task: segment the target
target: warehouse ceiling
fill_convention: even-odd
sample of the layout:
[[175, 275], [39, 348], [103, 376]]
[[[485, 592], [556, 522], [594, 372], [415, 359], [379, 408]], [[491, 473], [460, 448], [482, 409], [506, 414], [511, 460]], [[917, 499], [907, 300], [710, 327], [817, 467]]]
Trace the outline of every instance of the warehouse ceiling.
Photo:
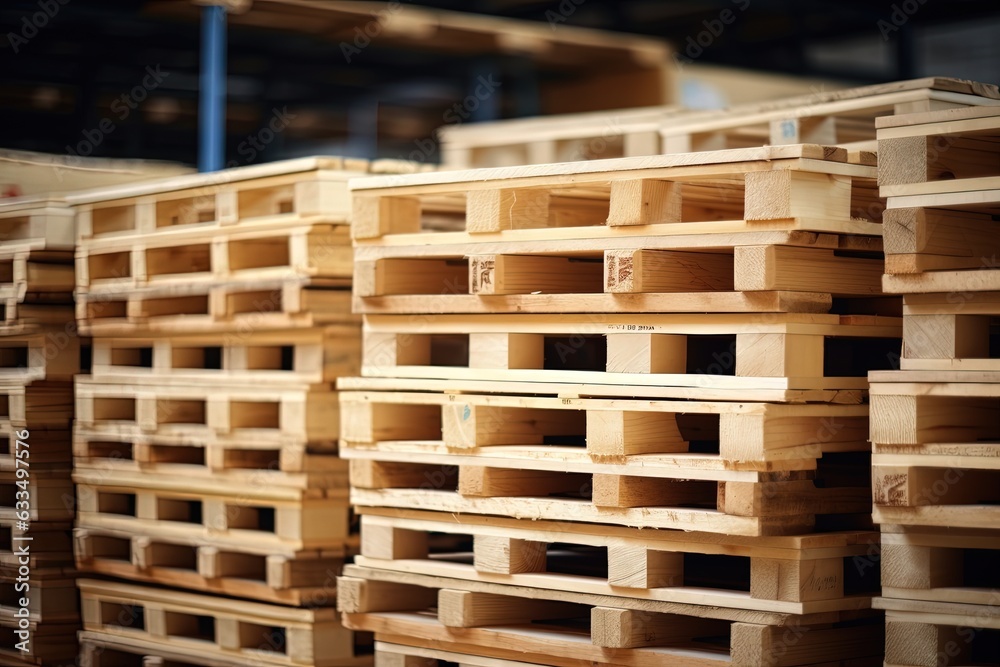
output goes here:
[[[0, 147], [97, 156], [156, 158], [192, 163], [196, 160], [199, 47], [199, 9], [186, 0], [5, 0], [0, 6], [0, 20], [7, 43], [0, 68], [0, 108], [8, 122], [0, 124]], [[996, 83], [1000, 78], [1000, 10], [995, 0], [896, 0], [890, 3], [861, 0], [616, 0], [430, 0], [403, 4], [538, 21], [555, 35], [565, 26], [597, 28], [641, 34], [670, 41], [678, 51], [677, 64], [722, 65], [861, 84], [930, 75], [951, 75]], [[388, 48], [374, 40], [363, 56], [346, 63], [343, 44], [354, 40], [353, 26], [344, 26], [341, 33], [318, 32], [314, 21], [300, 20], [253, 22], [251, 14], [231, 18], [229, 32], [227, 156], [244, 164], [304, 154], [334, 152], [367, 156], [412, 157], [422, 137], [430, 137], [452, 101], [463, 97], [478, 74], [499, 67], [518, 85], [539, 73], [528, 56], [495, 59]], [[548, 110], [531, 91], [486, 111], [496, 117], [527, 115]], [[281, 128], [265, 146], [258, 141], [261, 127]], [[420, 151], [419, 158], [434, 160], [434, 147]], [[382, 2], [388, 12], [401, 5]], [[600, 100], [611, 107], [617, 100]]]

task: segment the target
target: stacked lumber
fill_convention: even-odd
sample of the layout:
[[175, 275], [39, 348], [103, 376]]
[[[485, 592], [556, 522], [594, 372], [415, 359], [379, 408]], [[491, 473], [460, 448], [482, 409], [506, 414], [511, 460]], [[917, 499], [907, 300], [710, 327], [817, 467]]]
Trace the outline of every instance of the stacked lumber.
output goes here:
[[876, 117], [1000, 103], [1000, 91], [993, 85], [937, 77], [874, 85], [844, 90], [826, 91], [761, 103], [740, 104], [720, 111], [686, 111], [678, 107], [653, 107], [450, 126], [439, 129], [444, 165], [452, 168], [495, 167], [725, 149], [804, 143], [837, 145], [856, 150], [876, 150]]
[[370, 663], [365, 646], [340, 626], [334, 609], [336, 576], [356, 545], [348, 503], [346, 463], [337, 457], [338, 405], [334, 384], [339, 375], [357, 372], [360, 343], [359, 319], [350, 313], [351, 258], [349, 176], [403, 167], [335, 158], [309, 158], [97, 191], [75, 197], [78, 226], [76, 300], [80, 329], [93, 337], [93, 372], [77, 378], [74, 453], [79, 511], [75, 536], [77, 567], [88, 573], [130, 582], [81, 581], [85, 655], [97, 665], [93, 644], [132, 654], [201, 665], [265, 665], [352, 666]]
[[0, 488], [0, 585], [4, 591], [0, 603], [0, 665], [62, 665], [74, 658], [80, 618], [72, 553], [73, 488], [71, 478], [71, 430], [73, 414], [73, 375], [81, 370], [81, 341], [76, 335], [72, 302], [73, 280], [73, 240], [72, 209], [59, 199], [19, 198], [0, 204]]
[[350, 460], [351, 501], [361, 518], [361, 552], [338, 581], [338, 604], [348, 628], [375, 632], [377, 661], [400, 665], [440, 660], [472, 665], [872, 665], [880, 663], [884, 621], [870, 606], [878, 587], [877, 569], [854, 566], [878, 547], [870, 522], [867, 369], [889, 367], [901, 333], [898, 299], [881, 296], [881, 210], [872, 155], [809, 144], [626, 159], [354, 180], [355, 310], [364, 316], [362, 377], [339, 379], [341, 407], [340, 455]]
[[961, 664], [997, 664], [1000, 653], [1000, 599], [995, 564], [1000, 548], [1000, 514], [996, 513], [1000, 487], [1000, 367], [997, 360], [996, 329], [1000, 306], [1000, 278], [995, 257], [1000, 245], [996, 217], [1000, 209], [1000, 109], [970, 108], [886, 118], [879, 121], [879, 183], [889, 206], [885, 213], [886, 272], [884, 290], [904, 295], [904, 333], [900, 371], [872, 373], [872, 440], [874, 447], [874, 519], [881, 524], [883, 596], [876, 603], [886, 611], [886, 665], [937, 665], [942, 654]]

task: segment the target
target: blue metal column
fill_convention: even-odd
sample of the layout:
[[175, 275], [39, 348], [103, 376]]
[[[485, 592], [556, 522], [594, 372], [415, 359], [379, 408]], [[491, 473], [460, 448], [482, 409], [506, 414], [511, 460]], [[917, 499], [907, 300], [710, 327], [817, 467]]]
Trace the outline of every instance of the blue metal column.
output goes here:
[[226, 100], [226, 11], [224, 6], [205, 6], [202, 12], [202, 44], [199, 104], [199, 149], [198, 166], [200, 172], [209, 172], [223, 169], [225, 148]]

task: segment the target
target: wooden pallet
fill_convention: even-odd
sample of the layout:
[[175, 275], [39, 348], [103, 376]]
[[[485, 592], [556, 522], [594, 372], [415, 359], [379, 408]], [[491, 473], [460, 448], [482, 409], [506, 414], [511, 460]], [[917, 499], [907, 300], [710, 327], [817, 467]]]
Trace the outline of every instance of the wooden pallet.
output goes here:
[[575, 524], [561, 521], [526, 521], [499, 517], [459, 516], [425, 511], [361, 508], [361, 554], [354, 562], [360, 566], [392, 572], [417, 572], [468, 581], [492, 582], [533, 588], [711, 606], [733, 610], [734, 621], [742, 610], [805, 614], [868, 608], [871, 595], [879, 590], [878, 568], [857, 568], [857, 563], [878, 550], [878, 534], [870, 532], [841, 532], [803, 536], [743, 538], [696, 532], [630, 530], [626, 528]]
[[333, 443], [326, 443], [322, 446], [243, 441], [214, 443], [168, 435], [111, 435], [79, 428], [73, 439], [73, 456], [79, 468], [88, 467], [93, 469], [136, 472], [141, 471], [151, 474], [188, 475], [194, 478], [215, 478], [231, 481], [259, 478], [270, 474], [276, 480], [290, 481], [299, 478], [308, 479], [309, 475], [325, 475], [343, 468], [346, 464], [338, 460]]
[[875, 312], [898, 315], [898, 298], [879, 299], [883, 267], [880, 238], [871, 236], [844, 236], [793, 231], [763, 232], [744, 231], [731, 233], [682, 236], [630, 236], [621, 234], [609, 239], [513, 241], [448, 244], [358, 246], [355, 254], [355, 311], [368, 313], [533, 312], [727, 312], [787, 310], [824, 313], [836, 304], [839, 312]]
[[668, 475], [670, 469], [681, 470], [688, 479], [699, 479], [700, 471], [752, 471], [811, 470], [825, 453], [869, 451], [867, 405], [791, 405], [744, 402], [709, 402], [625, 399], [570, 398], [549, 394], [554, 385], [539, 385], [532, 396], [467, 393], [372, 391], [379, 383], [373, 380], [344, 378], [340, 384], [350, 384], [355, 391], [342, 391], [341, 455], [350, 458], [393, 454], [436, 464], [454, 460], [496, 462], [504, 458], [520, 468], [552, 467], [569, 472], [599, 464], [608, 466], [607, 470], [630, 468], [638, 475]]
[[1000, 603], [996, 590], [999, 584], [996, 569], [992, 567], [1000, 550], [1000, 535], [992, 531], [969, 529], [965, 530], [883, 525], [880, 558], [883, 588], [882, 596], [887, 598], [963, 604], [996, 605]]
[[[42, 623], [70, 623], [79, 621], [79, 608], [75, 575], [64, 576], [59, 578], [35, 576], [30, 575], [30, 588], [26, 591], [28, 616], [29, 622]], [[0, 601], [0, 625], [18, 624], [18, 619], [25, 617], [17, 615], [22, 608], [19, 603], [23, 593], [15, 588], [16, 573], [4, 573], [0, 580], [0, 586], [3, 590], [3, 597]]]
[[892, 211], [886, 214], [886, 274], [882, 285], [887, 292], [904, 293], [987, 292], [1000, 290], [996, 259], [1000, 244], [997, 240], [995, 216], [1000, 209], [1000, 111], [990, 108], [969, 108], [880, 119], [879, 123], [880, 163], [880, 188]]
[[[169, 644], [153, 645], [129, 636], [119, 637], [96, 632], [80, 632], [81, 641], [79, 667], [245, 667], [249, 658], [220, 658], [195, 650], [175, 647]], [[253, 664], [259, 664], [255, 658]]]
[[[845, 624], [821, 627], [799, 626], [793, 629], [775, 629], [750, 623], [731, 623], [728, 628], [707, 622], [691, 622], [684, 626], [687, 632], [651, 634], [649, 641], [660, 641], [658, 646], [612, 649], [592, 645], [588, 629], [540, 623], [520, 627], [508, 624], [499, 627], [448, 628], [429, 615], [406, 612], [346, 615], [353, 627], [363, 627], [376, 632], [376, 663], [388, 667], [433, 667], [442, 663], [411, 657], [418, 656], [452, 660], [463, 656], [461, 663], [485, 667], [525, 667], [530, 659], [554, 667], [582, 667], [586, 665], [623, 665], [649, 667], [666, 664], [684, 667], [754, 667], [778, 665], [810, 665], [814, 667], [874, 667], [882, 665], [881, 657], [868, 648], [882, 642], [868, 624], [860, 623], [855, 627]], [[400, 648], [398, 652], [408, 654], [405, 662], [395, 659], [387, 662], [383, 650], [388, 645]], [[835, 642], [840, 648], [823, 658], [823, 642]], [[841, 646], [842, 637], [850, 635], [860, 636], [849, 649]], [[865, 653], [869, 656], [837, 660], [833, 655]], [[684, 636], [698, 633], [699, 626], [707, 636], [685, 641]]]
[[12, 252], [8, 250], [0, 256], [0, 299], [6, 300], [15, 299], [19, 302], [43, 302], [68, 303], [74, 288], [74, 280], [73, 255], [70, 251], [42, 250]]
[[100, 434], [78, 434], [74, 442], [74, 469], [82, 473], [99, 476], [104, 473], [142, 474], [169, 477], [187, 477], [202, 485], [216, 479], [227, 484], [252, 486], [263, 484], [306, 490], [339, 487], [347, 476], [348, 463], [338, 458], [335, 449], [310, 450], [304, 445], [278, 446], [264, 442], [231, 445], [201, 442], [196, 438], [166, 440], [164, 445], [154, 438], [134, 438], [111, 439]]
[[16, 492], [20, 490], [15, 483], [18, 479], [14, 471], [0, 471], [0, 524], [8, 524], [16, 519], [23, 520], [22, 512], [28, 511], [28, 522], [66, 522], [74, 517], [73, 486], [68, 468], [44, 476], [33, 471], [30, 478], [28, 509], [18, 508], [16, 503], [20, 500], [16, 496]]
[[260, 474], [248, 480], [199, 479], [188, 476], [152, 475], [122, 471], [77, 469], [74, 473], [76, 492], [77, 527], [85, 529], [122, 531], [174, 544], [215, 547], [221, 550], [264, 556], [283, 556], [289, 560], [306, 551], [305, 557], [344, 556], [351, 530], [346, 484], [344, 477], [331, 475], [322, 488], [300, 488], [278, 485], [273, 474]]
[[352, 234], [359, 245], [421, 243], [413, 234], [432, 231], [454, 244], [469, 240], [526, 240], [549, 238], [544, 228], [558, 228], [555, 238], [597, 238], [629, 233], [628, 226], [655, 227], [659, 233], [692, 234], [754, 230], [801, 230], [832, 233], [880, 235], [881, 204], [876, 193], [874, 163], [867, 153], [851, 164], [846, 150], [812, 145], [795, 145], [590, 162], [418, 174], [390, 178], [378, 177], [351, 181], [354, 204]]
[[950, 371], [898, 371], [894, 372], [873, 372], [871, 395], [875, 520], [880, 523], [965, 528], [1000, 527], [1000, 516], [995, 505], [1000, 474], [997, 441], [1000, 437], [1000, 378], [996, 372]]
[[29, 385], [7, 384], [0, 384], [0, 430], [5, 433], [24, 428], [33, 429], [69, 429], [73, 418], [73, 383], [66, 381], [39, 381]]
[[662, 152], [680, 152], [760, 145], [776, 145], [805, 142], [845, 146], [852, 149], [875, 150], [876, 126], [881, 118], [954, 107], [1000, 104], [1000, 95], [995, 85], [943, 78], [926, 78], [815, 94], [757, 104], [736, 106], [724, 111], [690, 114], [666, 120], [661, 127]]
[[446, 168], [459, 169], [515, 166], [660, 154], [659, 128], [666, 118], [685, 114], [684, 110], [676, 105], [616, 110], [546, 115], [535, 117], [444, 126], [437, 129], [443, 164]]
[[74, 319], [74, 307], [71, 302], [71, 297], [67, 296], [65, 303], [23, 303], [14, 297], [4, 300], [0, 300], [0, 335], [18, 335], [24, 333], [32, 333], [40, 329], [55, 331], [68, 335], [76, 335], [77, 331]]
[[996, 602], [991, 606], [911, 601], [876, 598], [875, 604], [886, 611], [886, 626], [885, 667], [936, 667], [944, 662], [950, 665], [997, 665], [1000, 654], [1000, 616]]
[[160, 436], [178, 443], [191, 443], [194, 438], [202, 446], [229, 445], [267, 445], [273, 448], [286, 444], [295, 445], [333, 443], [338, 435], [338, 394], [327, 384], [309, 385], [290, 382], [279, 385], [262, 384], [258, 386], [237, 381], [196, 382], [181, 378], [176, 380], [150, 375], [133, 375], [131, 381], [103, 382], [92, 376], [78, 376], [76, 383], [76, 434], [90, 440], [103, 436], [112, 441], [144, 436]]
[[37, 250], [52, 250], [73, 251], [75, 242], [74, 210], [62, 199], [52, 199], [41, 197], [18, 197], [0, 202], [0, 259], [5, 260], [23, 252]]
[[997, 326], [1000, 321], [1000, 292], [967, 292], [963, 293], [904, 295], [904, 301], [902, 370], [933, 371], [1000, 371], [1000, 354], [997, 350], [996, 339]]
[[338, 614], [333, 609], [302, 609], [245, 601], [237, 604], [227, 599], [106, 581], [80, 580], [83, 613], [84, 639], [90, 642], [108, 641], [111, 646], [126, 646], [133, 651], [170, 658], [191, 656], [198, 664], [253, 665], [280, 667], [361, 667], [371, 660], [356, 650], [354, 634], [341, 625]]
[[724, 111], [685, 111], [672, 107], [654, 107], [447, 126], [439, 129], [444, 164], [450, 168], [495, 167], [621, 157], [805, 142], [875, 148], [875, 120], [878, 116], [981, 104], [996, 104], [999, 96], [995, 86], [942, 78], [928, 78], [792, 97], [771, 102], [735, 105]]
[[[862, 528], [869, 527], [870, 491], [866, 457], [856, 455], [828, 474], [823, 465], [815, 472], [746, 473], [738, 481], [719, 481], [712, 477], [732, 477], [703, 472], [698, 480], [687, 480], [682, 470], [671, 471], [676, 477], [632, 476], [630, 468], [593, 466], [600, 470], [615, 470], [610, 473], [527, 470], [517, 467], [486, 467], [480, 460], [471, 465], [450, 461], [446, 464], [411, 463], [413, 456], [381, 461], [358, 459], [351, 464], [351, 503], [356, 506], [429, 510], [467, 514], [650, 528], [699, 531], [740, 536], [790, 535], [833, 527]], [[510, 466], [514, 461], [502, 460], [498, 464]]]
[[[72, 465], [71, 432], [66, 429], [55, 429], [31, 428], [27, 442], [27, 454], [31, 469], [68, 470]], [[17, 435], [24, 432], [7, 423], [0, 423], [0, 471], [14, 471], [17, 466]]]
[[78, 468], [171, 475], [187, 475], [197, 479], [216, 478], [231, 482], [267, 478], [286, 485], [309, 486], [331, 473], [343, 470], [347, 464], [338, 459], [334, 443], [324, 443], [320, 446], [287, 443], [277, 444], [264, 441], [206, 442], [198, 439], [172, 435], [147, 435], [109, 434], [80, 427], [73, 438], [73, 458]]
[[[463, 646], [456, 643], [425, 644], [407, 637], [392, 637], [392, 641], [375, 641], [375, 664], [381, 667], [442, 667], [453, 664], [466, 665], [470, 667], [535, 667], [541, 665], [562, 665], [563, 661], [556, 658], [556, 662], [551, 662], [549, 656], [543, 652], [525, 655], [513, 655], [508, 658], [501, 658], [471, 654], [460, 651], [469, 649], [468, 645]], [[848, 665], [859, 667], [866, 665], [882, 665], [875, 657], [864, 659], [827, 663], [830, 667]], [[693, 656], [688, 656], [680, 663], [676, 662], [674, 656], [668, 655], [662, 656], [670, 664], [690, 665]], [[611, 665], [607, 658], [602, 656], [604, 661], [593, 660], [588, 663], [595, 666]]]
[[109, 576], [132, 581], [300, 607], [322, 607], [335, 605], [335, 583], [345, 559], [344, 554], [326, 556], [319, 550], [295, 554], [294, 558], [283, 555], [248, 554], [242, 551], [175, 541], [169, 538], [143, 536], [132, 530], [88, 528], [78, 528], [75, 532], [77, 566], [81, 572]]
[[269, 280], [256, 282], [214, 285], [181, 283], [170, 286], [159, 286], [113, 296], [86, 294], [77, 295], [76, 310], [79, 329], [83, 335], [105, 337], [145, 335], [204, 333], [237, 333], [246, 331], [295, 329], [355, 323], [358, 318], [350, 313], [350, 291], [338, 284], [325, 285], [320, 281]]
[[24, 667], [28, 665], [35, 667], [64, 667], [74, 665], [78, 650], [76, 635], [80, 627], [80, 620], [64, 623], [42, 623], [30, 622], [27, 629], [30, 639], [27, 653], [20, 651], [14, 644], [21, 640], [13, 633], [17, 628], [16, 622], [13, 624], [0, 620], [0, 667]]
[[[66, 520], [60, 523], [56, 522], [41, 523], [33, 521], [27, 534], [31, 537], [28, 564], [33, 574], [39, 576], [63, 576], [73, 571], [72, 521]], [[22, 556], [17, 553], [18, 547], [24, 544], [13, 540], [25, 533], [16, 527], [16, 520], [13, 516], [0, 520], [0, 569], [7, 571], [15, 570], [22, 564], [19, 560]]]
[[334, 382], [337, 377], [359, 373], [360, 366], [360, 329], [356, 326], [332, 326], [319, 328], [284, 331], [250, 331], [219, 335], [184, 335], [122, 338], [102, 337], [93, 341], [92, 377], [107, 382], [132, 378], [139, 374], [200, 382], [217, 380], [265, 385], [279, 385], [292, 382], [314, 385]]
[[[387, 642], [376, 641], [375, 646], [375, 664], [381, 667], [437, 667], [444, 664], [458, 664], [473, 667], [526, 667], [539, 664], [544, 661], [542, 656], [525, 656], [520, 660], [506, 660], [460, 653], [440, 648], [425, 648]], [[525, 662], [531, 658], [536, 662]]]
[[709, 607], [526, 588], [510, 585], [474, 583], [414, 573], [391, 573], [350, 565], [338, 582], [338, 604], [347, 628], [376, 632], [376, 640], [421, 645], [451, 645], [455, 651], [505, 659], [522, 659], [532, 652], [546, 656], [545, 664], [568, 667], [580, 665], [579, 661], [650, 667], [654, 665], [790, 665], [835, 664], [839, 661], [879, 656], [882, 647], [882, 619], [865, 611], [792, 616], [766, 612], [744, 612], [739, 621], [727, 620], [728, 611]]
[[47, 331], [37, 331], [33, 333], [8, 336], [0, 336], [0, 385], [27, 385], [40, 380], [70, 380], [81, 371], [81, 338], [58, 329]]
[[253, 283], [260, 280], [322, 278], [330, 280], [340, 279], [341, 285], [350, 279], [352, 262], [350, 237], [346, 225], [306, 224], [293, 220], [294, 225], [255, 225], [243, 223], [194, 231], [183, 234], [150, 234], [83, 244], [76, 254], [76, 294], [113, 296], [132, 290], [181, 282], [211, 284], [244, 282]]
[[79, 247], [84, 251], [104, 240], [140, 236], [152, 240], [153, 236], [164, 237], [197, 230], [224, 232], [233, 224], [277, 225], [290, 223], [308, 224], [348, 224], [350, 214], [350, 203], [346, 183], [349, 178], [370, 173], [403, 173], [417, 170], [416, 165], [399, 162], [370, 163], [366, 160], [331, 157], [311, 157], [224, 170], [208, 174], [192, 174], [87, 191], [67, 198], [76, 211]]
[[369, 377], [469, 380], [581, 383], [657, 387], [673, 397], [712, 400], [744, 400], [793, 401], [814, 391], [866, 389], [868, 369], [890, 368], [898, 352], [899, 320], [890, 317], [790, 314], [731, 315], [429, 315], [421, 316], [366, 315], [362, 374]]

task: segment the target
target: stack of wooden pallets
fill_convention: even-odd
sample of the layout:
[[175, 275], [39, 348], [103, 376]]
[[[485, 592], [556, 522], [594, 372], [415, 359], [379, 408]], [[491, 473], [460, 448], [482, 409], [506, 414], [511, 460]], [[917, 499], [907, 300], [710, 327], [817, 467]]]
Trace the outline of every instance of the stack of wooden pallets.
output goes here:
[[79, 512], [74, 540], [80, 570], [131, 582], [81, 581], [84, 656], [94, 664], [141, 664], [144, 655], [201, 665], [352, 666], [370, 663], [370, 650], [340, 625], [335, 609], [335, 577], [356, 543], [348, 503], [346, 462], [337, 459], [337, 376], [358, 371], [360, 324], [350, 311], [351, 258], [347, 178], [379, 169], [379, 164], [333, 158], [309, 158], [94, 192], [78, 197], [77, 306], [81, 330], [93, 337], [93, 373], [77, 378], [74, 450]]
[[71, 429], [73, 413], [72, 377], [81, 370], [81, 341], [76, 335], [72, 302], [73, 282], [73, 212], [62, 200], [18, 199], [0, 205], [0, 489], [0, 632], [0, 665], [63, 665], [76, 656], [76, 633], [80, 623], [72, 550], [73, 489], [71, 478]]
[[444, 165], [454, 168], [491, 167], [712, 150], [808, 142], [842, 146], [857, 150], [875, 150], [876, 136], [875, 119], [881, 116], [981, 105], [1000, 105], [998, 86], [948, 78], [933, 77], [843, 90], [825, 91], [763, 103], [743, 104], [719, 111], [686, 111], [676, 107], [652, 107], [449, 126], [440, 130]]
[[881, 524], [883, 595], [877, 604], [887, 612], [886, 665], [993, 664], [1000, 655], [1000, 598], [996, 565], [1000, 549], [1000, 367], [997, 340], [1000, 292], [998, 215], [1000, 211], [1000, 109], [968, 108], [882, 119], [879, 124], [879, 183], [889, 206], [885, 214], [886, 272], [883, 282], [886, 291], [904, 295], [904, 337], [900, 371], [872, 373], [872, 440], [874, 447], [874, 519]]
[[350, 459], [351, 499], [361, 517], [361, 553], [338, 582], [339, 607], [349, 628], [375, 632], [378, 664], [415, 665], [434, 659], [485, 667], [519, 663], [553, 665], [873, 665], [881, 662], [883, 621], [870, 607], [878, 588], [877, 569], [855, 566], [878, 548], [870, 523], [867, 370], [890, 367], [901, 334], [898, 299], [881, 297], [881, 210], [872, 155], [806, 145], [354, 180], [355, 309], [365, 315], [362, 378], [341, 379], [341, 456]]

